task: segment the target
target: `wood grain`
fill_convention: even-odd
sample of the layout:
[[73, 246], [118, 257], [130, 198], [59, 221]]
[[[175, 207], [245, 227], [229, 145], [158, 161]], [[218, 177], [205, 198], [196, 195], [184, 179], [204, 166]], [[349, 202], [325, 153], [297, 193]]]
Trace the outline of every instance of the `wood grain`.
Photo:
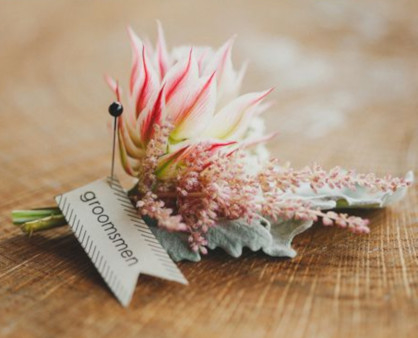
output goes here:
[[105, 126], [109, 119], [105, 110], [113, 97], [102, 80], [102, 74], [109, 72], [126, 82], [131, 57], [124, 28], [129, 23], [140, 33], [155, 38], [157, 17], [163, 22], [171, 46], [182, 43], [219, 45], [234, 33], [238, 33], [234, 54], [236, 63], [251, 60], [244, 90], [260, 90], [274, 85], [277, 89], [271, 96], [277, 102], [266, 115], [268, 129], [280, 131], [270, 148], [274, 155], [300, 166], [316, 160], [328, 167], [335, 165], [402, 175], [409, 169], [417, 171], [418, 137], [418, 48], [417, 3], [412, 1], [365, 1], [353, 4], [344, 2], [206, 1], [32, 1], [2, 2], [0, 13], [0, 125], [2, 129], [0, 136], [0, 336], [9, 337], [215, 337], [414, 337], [418, 329], [418, 229], [417, 186], [411, 188], [406, 199], [387, 210], [361, 213], [371, 220], [371, 235], [353, 236], [341, 230], [316, 226], [294, 240], [298, 255], [295, 259], [272, 259], [260, 253], [245, 252], [242, 258], [234, 259], [219, 251], [211, 252], [201, 263], [181, 263], [180, 267], [191, 284], [186, 287], [141, 275], [131, 306], [126, 310], [117, 303], [69, 230], [59, 229], [27, 238], [11, 225], [10, 210], [53, 204], [53, 196], [108, 174], [111, 138]]

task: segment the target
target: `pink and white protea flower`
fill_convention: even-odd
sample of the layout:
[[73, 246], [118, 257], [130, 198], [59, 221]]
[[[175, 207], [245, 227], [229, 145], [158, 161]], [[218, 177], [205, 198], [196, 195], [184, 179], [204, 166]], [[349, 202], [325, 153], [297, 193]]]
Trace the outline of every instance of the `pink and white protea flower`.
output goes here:
[[[159, 25], [157, 44], [155, 48], [143, 42], [129, 27], [128, 31], [131, 43], [133, 60], [128, 90], [126, 110], [119, 122], [119, 140], [122, 163], [125, 170], [129, 175], [136, 177], [141, 176], [141, 166], [146, 155], [146, 149], [158, 126], [169, 128], [165, 154], [159, 157], [156, 173], [160, 179], [176, 174], [175, 168], [187, 152], [186, 150], [203, 141], [213, 145], [213, 152], [229, 146], [243, 146], [253, 144], [265, 139], [259, 134], [249, 133], [249, 127], [258, 124], [253, 122], [268, 105], [262, 102], [272, 89], [259, 92], [240, 94], [240, 89], [246, 66], [236, 70], [231, 62], [231, 51], [234, 38], [228, 41], [216, 51], [208, 47], [180, 47], [168, 52], [163, 32]], [[114, 91], [118, 100], [122, 100], [121, 91], [117, 82], [108, 77], [108, 83]]]

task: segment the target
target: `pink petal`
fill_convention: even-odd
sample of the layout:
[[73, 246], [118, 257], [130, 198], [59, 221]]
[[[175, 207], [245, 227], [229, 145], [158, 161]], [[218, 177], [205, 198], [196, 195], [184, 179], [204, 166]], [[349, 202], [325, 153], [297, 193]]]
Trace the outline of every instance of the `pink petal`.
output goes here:
[[261, 102], [261, 103], [257, 105], [255, 113], [256, 116], [258, 116], [262, 114], [266, 111], [271, 108], [274, 102], [270, 101], [266, 102]]
[[180, 141], [184, 139], [199, 135], [206, 127], [212, 118], [213, 116], [216, 103], [216, 89], [215, 72], [209, 78], [200, 80], [191, 87], [186, 87], [176, 93], [168, 103], [167, 101], [166, 110], [167, 117], [172, 122], [175, 127], [170, 136], [174, 139]]
[[[209, 47], [199, 47], [195, 49], [197, 53], [197, 59], [199, 74], [204, 74], [205, 66], [206, 66], [207, 58], [209, 58], [209, 55], [211, 51]], [[214, 69], [212, 72], [208, 72], [208, 74], [209, 74], [213, 73]]]
[[130, 78], [129, 87], [130, 93], [132, 96], [134, 88], [134, 87], [138, 77], [139, 67], [140, 58], [135, 54], [134, 53], [133, 57], [131, 73]]
[[146, 47], [133, 31], [132, 29], [128, 28], [128, 32], [131, 42], [133, 57], [133, 62], [130, 79], [130, 91], [134, 102], [135, 112], [135, 116], [138, 117], [147, 105], [155, 92], [158, 90], [159, 84], [159, 77], [157, 72], [150, 61], [150, 58], [146, 51]]
[[156, 174], [158, 178], [163, 179], [168, 178], [175, 175], [177, 166], [179, 165], [181, 161], [186, 155], [190, 149], [189, 145], [182, 147], [175, 151], [164, 156], [159, 159], [158, 168]]
[[231, 141], [227, 142], [219, 143], [214, 143], [209, 146], [209, 151], [210, 151], [214, 152], [223, 147], [235, 144], [237, 144], [237, 142], [235, 141]]
[[222, 77], [224, 72], [232, 68], [231, 54], [232, 48], [235, 38], [234, 36], [221, 46], [214, 56], [212, 57], [212, 61], [208, 64], [205, 70], [206, 74], [216, 71], [219, 81]]
[[145, 150], [142, 147], [142, 143], [141, 146], [137, 146], [133, 141], [130, 134], [129, 133], [128, 129], [129, 124], [127, 124], [125, 119], [121, 118], [119, 118], [118, 128], [119, 128], [120, 137], [121, 137], [128, 156], [134, 159], [139, 159], [143, 158], [145, 154]]
[[143, 44], [141, 40], [136, 34], [130, 26], [128, 26], [127, 29], [128, 34], [133, 52], [139, 54], [142, 50]]
[[124, 140], [119, 129], [118, 136], [119, 152], [121, 160], [122, 165], [127, 174], [136, 177], [138, 174], [138, 172], [134, 170], [128, 158], [124, 141]]
[[[229, 141], [231, 142], [218, 143], [214, 143], [209, 145], [208, 150], [213, 154], [225, 147], [229, 147], [228, 146], [237, 144], [237, 142], [233, 141]], [[202, 170], [204, 170], [211, 166], [213, 162], [209, 162], [204, 165]], [[234, 152], [238, 150], [237, 149], [233, 149], [229, 154], [226, 155], [229, 156]]]
[[243, 95], [228, 104], [217, 113], [212, 120], [210, 125], [204, 132], [205, 136], [213, 137], [223, 139], [235, 136], [239, 137], [244, 132], [248, 129], [248, 125], [255, 110], [256, 105], [260, 103], [262, 99], [272, 91], [272, 89], [266, 91], [257, 93], [251, 93]]
[[[125, 111], [123, 115], [119, 119], [120, 123], [119, 126], [123, 126], [124, 130], [122, 132], [125, 139], [126, 144], [128, 145], [128, 149], [130, 149], [130, 144], [132, 144], [132, 147], [139, 148], [143, 147], [140, 137], [138, 133], [135, 129], [135, 118], [132, 113], [132, 110], [128, 109], [127, 110], [125, 106]], [[120, 103], [120, 88], [118, 84], [114, 79], [107, 75], [105, 75], [105, 79], [109, 86], [114, 92], [116, 94], [116, 98]], [[127, 130], [128, 136], [126, 133]]]
[[158, 124], [159, 125], [161, 124], [162, 116], [162, 111], [164, 103], [163, 97], [164, 85], [160, 90], [154, 104], [148, 108], [149, 110], [140, 117], [140, 129], [141, 139], [145, 145], [148, 143], [154, 133], [154, 125]]
[[121, 102], [120, 101], [120, 88], [118, 82], [108, 75], [105, 75], [105, 80], [110, 88], [115, 93], [117, 101]]
[[242, 142], [242, 147], [245, 148], [243, 149], [252, 147], [261, 143], [264, 143], [269, 141], [278, 135], [278, 132], [274, 132], [272, 133], [266, 135], [266, 136], [255, 139], [250, 141], [244, 142]]
[[217, 74], [217, 87], [218, 91], [217, 108], [223, 108], [224, 106], [238, 95], [246, 68], [245, 63], [239, 72], [235, 71], [232, 61], [232, 49], [235, 38], [235, 36], [226, 42], [216, 53], [211, 63], [205, 68], [205, 74], [209, 74], [215, 70]]
[[158, 66], [159, 67], [160, 79], [163, 79], [169, 67], [169, 56], [167, 50], [165, 38], [163, 29], [161, 24], [160, 21], [157, 21], [158, 27], [158, 37], [156, 50]]
[[164, 80], [165, 88], [165, 96], [166, 102], [169, 102], [175, 93], [185, 87], [192, 85], [198, 80], [198, 66], [193, 54], [192, 48], [189, 53], [189, 56], [186, 62], [179, 62], [170, 69], [166, 75]]
[[138, 128], [136, 128], [136, 124], [137, 124], [134, 116], [128, 111], [122, 115], [122, 119], [124, 120], [124, 127], [125, 127], [130, 138], [134, 145], [139, 148], [143, 148], [144, 146], [141, 139], [140, 134], [138, 131]]

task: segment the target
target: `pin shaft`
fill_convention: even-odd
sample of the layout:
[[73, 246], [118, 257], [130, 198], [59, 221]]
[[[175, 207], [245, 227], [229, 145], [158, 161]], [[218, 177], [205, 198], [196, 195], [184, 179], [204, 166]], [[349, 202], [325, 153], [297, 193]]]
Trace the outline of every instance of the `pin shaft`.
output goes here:
[[109, 107], [109, 111], [110, 115], [114, 117], [113, 128], [113, 134], [112, 153], [111, 170], [110, 177], [111, 181], [110, 185], [112, 186], [112, 183], [114, 179], [114, 171], [115, 155], [116, 141], [116, 137], [118, 118], [123, 112], [123, 106], [118, 102], [113, 102]]
[[112, 155], [111, 172], [110, 176], [111, 178], [111, 184], [112, 184], [114, 177], [114, 170], [115, 156], [116, 140], [117, 122], [118, 117], [115, 116], [114, 118], [113, 129], [113, 134], [112, 151]]

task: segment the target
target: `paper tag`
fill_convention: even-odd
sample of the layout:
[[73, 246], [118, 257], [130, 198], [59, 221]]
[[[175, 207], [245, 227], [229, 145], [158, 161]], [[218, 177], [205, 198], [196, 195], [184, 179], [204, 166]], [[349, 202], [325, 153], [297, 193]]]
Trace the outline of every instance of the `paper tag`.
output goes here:
[[184, 284], [188, 284], [185, 278], [160, 244], [142, 218], [137, 214], [137, 210], [133, 207], [126, 193], [121, 186], [117, 179], [104, 178], [56, 197], [58, 205], [75, 235], [101, 275], [117, 298], [124, 306], [128, 305], [132, 297], [140, 273], [175, 281]]

